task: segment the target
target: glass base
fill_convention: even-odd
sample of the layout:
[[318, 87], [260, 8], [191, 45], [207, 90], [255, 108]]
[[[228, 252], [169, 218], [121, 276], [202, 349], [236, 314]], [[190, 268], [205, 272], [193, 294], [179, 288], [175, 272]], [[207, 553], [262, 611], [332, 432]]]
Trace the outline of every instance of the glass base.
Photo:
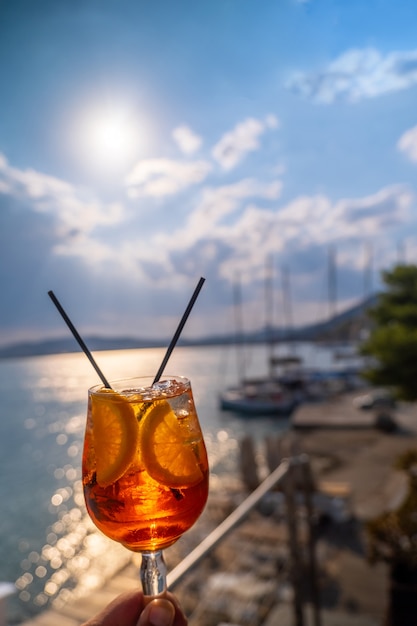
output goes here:
[[167, 569], [164, 560], [162, 550], [157, 551], [143, 552], [142, 555], [142, 561], [140, 571], [140, 576], [143, 592], [145, 596], [152, 596], [159, 595], [167, 589], [166, 583]]

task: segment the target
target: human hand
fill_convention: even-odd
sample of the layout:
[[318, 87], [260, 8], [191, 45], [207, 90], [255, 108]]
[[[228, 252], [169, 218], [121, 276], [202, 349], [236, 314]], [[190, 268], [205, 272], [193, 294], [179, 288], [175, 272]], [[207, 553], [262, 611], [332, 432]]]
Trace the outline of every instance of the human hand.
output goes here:
[[173, 594], [167, 592], [162, 595], [155, 598], [145, 598], [141, 591], [136, 591], [132, 592], [127, 592], [120, 595], [98, 614], [83, 624], [83, 626], [187, 626], [187, 620], [182, 611], [177, 600]]

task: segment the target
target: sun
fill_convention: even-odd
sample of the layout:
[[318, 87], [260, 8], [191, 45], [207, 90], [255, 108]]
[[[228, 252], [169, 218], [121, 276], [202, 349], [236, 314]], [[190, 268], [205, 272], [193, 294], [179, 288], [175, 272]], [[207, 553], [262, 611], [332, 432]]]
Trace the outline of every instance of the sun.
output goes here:
[[73, 144], [75, 144], [78, 157], [85, 167], [97, 173], [105, 173], [109, 175], [119, 175], [131, 167], [140, 150], [141, 140], [138, 118], [126, 104], [96, 105], [90, 106], [79, 114]]
[[90, 145], [91, 152], [95, 153], [96, 157], [117, 162], [126, 158], [133, 153], [135, 144], [132, 131], [126, 119], [121, 115], [114, 112], [105, 111], [91, 120], [89, 129], [86, 136], [86, 139]]

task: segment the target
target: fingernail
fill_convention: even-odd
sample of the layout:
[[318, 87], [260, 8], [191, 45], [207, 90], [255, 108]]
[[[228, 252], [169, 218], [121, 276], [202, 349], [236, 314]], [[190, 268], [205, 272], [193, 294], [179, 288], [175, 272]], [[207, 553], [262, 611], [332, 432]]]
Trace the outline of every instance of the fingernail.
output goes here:
[[174, 609], [171, 603], [160, 603], [156, 603], [151, 606], [149, 616], [149, 621], [152, 626], [171, 626], [173, 621], [174, 613]]

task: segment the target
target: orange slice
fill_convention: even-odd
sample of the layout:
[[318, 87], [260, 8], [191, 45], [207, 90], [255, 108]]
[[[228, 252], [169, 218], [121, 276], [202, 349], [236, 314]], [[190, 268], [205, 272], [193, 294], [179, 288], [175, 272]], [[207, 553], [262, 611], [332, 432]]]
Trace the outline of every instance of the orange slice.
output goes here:
[[140, 443], [142, 459], [149, 475], [155, 480], [165, 486], [173, 488], [187, 487], [197, 484], [203, 476], [191, 443], [187, 441], [186, 436], [168, 402], [164, 400], [158, 402], [152, 406], [142, 419], [140, 433]]
[[92, 417], [94, 446], [96, 458], [96, 478], [99, 485], [106, 487], [115, 482], [123, 476], [135, 458], [138, 438], [138, 423], [132, 407], [124, 397], [110, 390], [105, 390], [101, 393], [92, 396]]

